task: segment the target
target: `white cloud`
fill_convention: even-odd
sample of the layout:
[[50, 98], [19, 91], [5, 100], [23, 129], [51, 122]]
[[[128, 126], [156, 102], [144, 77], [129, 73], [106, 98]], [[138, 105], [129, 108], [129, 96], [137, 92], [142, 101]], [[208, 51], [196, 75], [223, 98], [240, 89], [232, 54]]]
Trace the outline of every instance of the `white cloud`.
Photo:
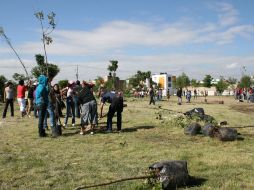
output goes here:
[[239, 67], [239, 64], [237, 63], [233, 63], [226, 65], [226, 68], [229, 69], [233, 69]]
[[232, 4], [227, 3], [223, 2], [218, 2], [220, 3], [215, 3], [214, 9], [216, 9], [218, 11], [219, 15], [218, 14], [219, 20], [219, 24], [222, 26], [230, 26], [236, 24], [239, 20], [239, 12], [234, 8]]
[[254, 33], [254, 25], [240, 25], [236, 26], [233, 26], [221, 32], [222, 31], [215, 31], [208, 33], [201, 34], [200, 37], [195, 40], [195, 42], [200, 43], [213, 43], [221, 45], [226, 44], [232, 43], [238, 35], [239, 36], [246, 38], [251, 38], [253, 33]]

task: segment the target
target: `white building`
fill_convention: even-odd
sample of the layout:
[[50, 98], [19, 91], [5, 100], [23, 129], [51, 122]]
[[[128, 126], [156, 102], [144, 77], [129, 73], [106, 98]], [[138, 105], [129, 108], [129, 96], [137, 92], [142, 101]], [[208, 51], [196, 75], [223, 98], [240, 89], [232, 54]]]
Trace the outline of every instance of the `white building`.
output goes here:
[[171, 95], [173, 95], [175, 90], [175, 87], [173, 86], [173, 82], [176, 78], [175, 76], [165, 73], [162, 73], [158, 74], [153, 74], [152, 77], [152, 81], [156, 83], [161, 90], [162, 88], [162, 95], [164, 96], [168, 95], [167, 94], [168, 88], [169, 90]]

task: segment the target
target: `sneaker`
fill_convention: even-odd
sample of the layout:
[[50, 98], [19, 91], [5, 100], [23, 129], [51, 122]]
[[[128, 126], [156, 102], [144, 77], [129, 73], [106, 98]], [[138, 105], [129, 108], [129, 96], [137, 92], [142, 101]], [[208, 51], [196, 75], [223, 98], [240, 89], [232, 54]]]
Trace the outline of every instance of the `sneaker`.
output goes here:
[[113, 131], [108, 129], [108, 130], [105, 131], [105, 133], [112, 133]]
[[84, 135], [84, 132], [82, 131], [81, 130], [80, 135]]
[[72, 124], [73, 127], [75, 127], [75, 124]]

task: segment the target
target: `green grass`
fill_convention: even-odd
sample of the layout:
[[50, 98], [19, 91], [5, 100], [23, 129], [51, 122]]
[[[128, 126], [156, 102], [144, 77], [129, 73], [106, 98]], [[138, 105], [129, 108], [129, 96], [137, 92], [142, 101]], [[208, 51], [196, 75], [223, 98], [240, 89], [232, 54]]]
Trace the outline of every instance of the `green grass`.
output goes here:
[[[224, 99], [225, 104], [203, 104], [201, 98], [189, 104], [176, 105], [176, 100], [174, 96], [169, 102], [163, 101], [149, 107], [147, 99], [141, 100], [127, 99], [128, 106], [123, 113], [123, 133], [86, 135], [82, 136], [78, 134], [79, 128], [69, 127], [63, 131], [64, 135], [58, 138], [38, 138], [37, 120], [30, 118], [19, 118], [17, 109], [15, 118], [0, 119], [0, 189], [73, 189], [79, 185], [99, 183], [121, 178], [144, 175], [149, 165], [160, 160], [187, 160], [190, 175], [205, 179], [204, 183], [188, 189], [230, 189], [254, 189], [254, 128], [237, 129], [244, 136], [244, 141], [221, 142], [216, 139], [200, 136], [190, 137], [183, 134], [183, 129], [175, 119], [180, 115], [173, 111], [186, 111], [195, 107], [203, 107], [206, 113], [212, 115], [219, 121], [226, 120], [232, 126], [254, 125], [253, 115], [254, 109], [246, 112], [233, 109], [231, 105], [237, 105], [243, 108], [254, 104], [238, 103], [229, 97], [214, 97], [218, 100]], [[103, 190], [108, 189], [151, 189], [140, 180], [120, 183], [98, 188]], [[105, 126], [106, 118], [100, 121], [100, 126]], [[159, 112], [162, 116], [162, 120], [157, 119]], [[1, 103], [0, 108], [2, 113], [3, 106]], [[159, 104], [162, 109], [157, 108]], [[208, 101], [214, 98], [209, 97]]]

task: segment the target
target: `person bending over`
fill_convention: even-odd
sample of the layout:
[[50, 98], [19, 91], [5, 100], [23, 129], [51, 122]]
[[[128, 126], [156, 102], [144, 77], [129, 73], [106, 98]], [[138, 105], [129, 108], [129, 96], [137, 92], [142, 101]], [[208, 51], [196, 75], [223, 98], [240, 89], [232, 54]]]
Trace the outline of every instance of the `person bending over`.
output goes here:
[[111, 92], [108, 92], [104, 94], [101, 99], [101, 110], [100, 115], [101, 119], [102, 117], [103, 108], [106, 102], [110, 103], [109, 109], [107, 115], [107, 127], [106, 132], [111, 133], [112, 131], [112, 120], [115, 113], [116, 111], [117, 115], [117, 131], [121, 131], [122, 125], [122, 118], [123, 104], [123, 100], [122, 93], [120, 93], [120, 92], [116, 94]]

